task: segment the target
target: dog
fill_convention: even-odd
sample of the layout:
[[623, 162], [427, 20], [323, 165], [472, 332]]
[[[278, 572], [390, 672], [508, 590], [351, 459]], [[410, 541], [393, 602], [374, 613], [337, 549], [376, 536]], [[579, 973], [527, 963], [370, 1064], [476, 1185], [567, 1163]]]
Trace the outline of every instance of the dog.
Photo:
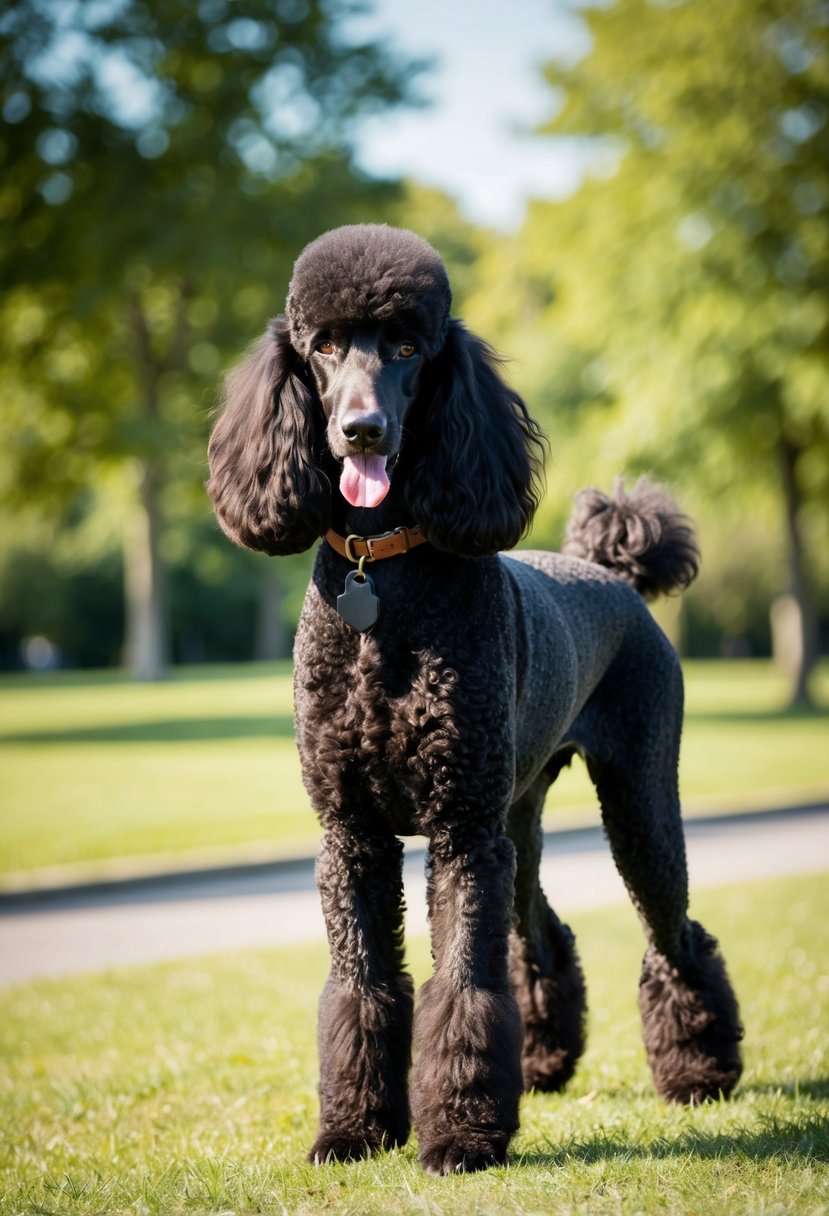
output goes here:
[[[596, 786], [611, 850], [642, 924], [647, 945], [638, 992], [645, 1043], [656, 1088], [665, 1098], [689, 1104], [731, 1092], [741, 1073], [739, 1009], [715, 940], [687, 915], [687, 870], [676, 779], [684, 697], [679, 660], [644, 604], [647, 597], [684, 588], [697, 572], [698, 552], [692, 528], [665, 491], [642, 479], [631, 493], [586, 491], [577, 498], [563, 553], [510, 551], [528, 529], [540, 496], [545, 440], [520, 397], [503, 382], [493, 350], [450, 315], [451, 291], [443, 261], [431, 246], [408, 230], [370, 224], [337, 228], [312, 241], [295, 263], [285, 310], [227, 381], [224, 405], [211, 437], [209, 491], [222, 529], [238, 544], [276, 556], [304, 551], [321, 539], [295, 642], [296, 731], [305, 785], [324, 832], [316, 870], [332, 963], [319, 1008], [320, 1126], [309, 1157], [316, 1162], [353, 1159], [406, 1142], [413, 1117], [423, 1168], [439, 1175], [505, 1163], [523, 1089], [558, 1090], [569, 1080], [584, 1046], [585, 987], [573, 935], [551, 909], [538, 882], [542, 806], [549, 786], [578, 753]], [[417, 833], [428, 838], [427, 887], [434, 971], [416, 1002], [403, 961], [402, 836]]]

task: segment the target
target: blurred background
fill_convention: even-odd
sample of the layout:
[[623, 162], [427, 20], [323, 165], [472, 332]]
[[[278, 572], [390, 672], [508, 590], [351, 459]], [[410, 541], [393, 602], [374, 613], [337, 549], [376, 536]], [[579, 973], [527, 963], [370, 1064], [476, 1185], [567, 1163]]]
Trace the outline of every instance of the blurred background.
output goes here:
[[5, 670], [124, 667], [141, 680], [160, 680], [173, 666], [288, 656], [311, 556], [276, 561], [235, 550], [217, 530], [204, 492], [205, 448], [223, 372], [282, 307], [293, 260], [306, 242], [328, 226], [370, 220], [411, 226], [435, 245], [449, 264], [457, 313], [508, 358], [507, 373], [551, 438], [547, 496], [528, 544], [557, 547], [575, 490], [644, 472], [669, 482], [699, 527], [704, 561], [698, 584], [664, 619], [688, 656], [772, 656], [784, 668], [789, 702], [806, 705], [829, 615], [829, 10], [820, 0], [620, 0], [592, 6], [557, 0], [423, 0], [409, 7], [390, 0], [11, 0], [0, 15], [3, 94], [0, 146], [0, 363], [3, 385], [0, 424], [0, 663]]

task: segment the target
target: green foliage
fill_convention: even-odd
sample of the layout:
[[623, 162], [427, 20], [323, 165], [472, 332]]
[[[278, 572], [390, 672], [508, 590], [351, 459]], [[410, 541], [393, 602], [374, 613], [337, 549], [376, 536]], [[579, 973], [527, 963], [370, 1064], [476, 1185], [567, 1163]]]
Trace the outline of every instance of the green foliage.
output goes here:
[[677, 485], [684, 505], [702, 523], [704, 564], [700, 595], [722, 631], [740, 633], [756, 628], [735, 598], [764, 607], [793, 578], [829, 594], [829, 29], [825, 6], [815, 0], [721, 1], [717, 0], [619, 0], [583, 10], [592, 48], [579, 62], [547, 66], [558, 109], [542, 134], [579, 141], [595, 150], [592, 173], [573, 197], [558, 203], [536, 202], [516, 240], [492, 255], [473, 306], [482, 323], [516, 359], [516, 380], [545, 419], [551, 433], [553, 501], [539, 518], [538, 539], [551, 542], [559, 536], [567, 498], [584, 480], [605, 485], [618, 473], [648, 471]]
[[412, 181], [404, 181], [399, 198], [390, 211], [389, 222], [410, 228], [427, 240], [438, 250], [446, 265], [452, 289], [452, 313], [456, 316], [467, 317], [470, 298], [476, 290], [481, 277], [481, 265], [489, 249], [500, 246], [492, 231], [475, 226], [463, 217], [456, 202], [442, 191], [420, 185]]
[[99, 667], [119, 664], [123, 635], [122, 578], [119, 558], [112, 552], [94, 558], [92, 571], [71, 546], [46, 546], [40, 551], [24, 547], [8, 549], [0, 557], [0, 581], [3, 591], [0, 601], [0, 666], [13, 669], [20, 664], [20, 648], [32, 637], [45, 638], [51, 648], [49, 660]]
[[[601, 138], [619, 166], [607, 179], [589, 182], [576, 205], [564, 206], [556, 239], [565, 262], [561, 277], [569, 316], [580, 341], [608, 361], [607, 377], [627, 402], [636, 403], [626, 419], [644, 459], [698, 466], [710, 448], [710, 430], [726, 430], [745, 455], [734, 471], [743, 474], [749, 457], [757, 474], [774, 478], [776, 445], [784, 440], [811, 454], [800, 475], [804, 490], [829, 496], [829, 468], [814, 449], [829, 444], [829, 361], [827, 357], [829, 262], [829, 27], [823, 7], [812, 0], [717, 4], [712, 0], [688, 0], [672, 5], [626, 0], [588, 14], [594, 51], [572, 70], [548, 69], [548, 78], [565, 100], [546, 131]], [[732, 486], [733, 473], [721, 465], [707, 469], [709, 485]], [[542, 207], [533, 222], [545, 224]]]
[[322, 228], [352, 220], [385, 219], [417, 229], [445, 254], [455, 290], [455, 311], [508, 356], [506, 372], [550, 431], [549, 494], [537, 518], [532, 543], [557, 546], [576, 489], [644, 471], [669, 480], [700, 528], [704, 557], [701, 581], [688, 598], [687, 643], [698, 653], [716, 653], [723, 635], [764, 654], [769, 646], [768, 605], [789, 584], [808, 609], [810, 586], [825, 617], [829, 605], [829, 26], [820, 0], [625, 0], [583, 9], [592, 48], [579, 62], [551, 63], [546, 71], [557, 110], [542, 134], [595, 149], [592, 174], [564, 203], [536, 202], [513, 240], [473, 228], [437, 190], [365, 180], [350, 163], [354, 122], [364, 112], [413, 99], [418, 65], [377, 44], [354, 45], [347, 31], [357, 0], [254, 0], [241, 12], [226, 0], [124, 0], [113, 5], [13, 0], [0, 17], [3, 118], [0, 135], [0, 362], [5, 382], [0, 444], [0, 662], [14, 662], [20, 633], [46, 632], [79, 662], [110, 661], [120, 655], [122, 618], [116, 583], [137, 559], [134, 522], [143, 512], [152, 522], [149, 541], [165, 568], [174, 657], [242, 657], [271, 571], [281, 580], [286, 629], [297, 609], [307, 562], [275, 564], [222, 550], [203, 492], [206, 442], [221, 372], [282, 305], [294, 255]]
[[[697, 894], [691, 910], [719, 936], [741, 1001], [746, 1027], [746, 1072], [733, 1100], [687, 1109], [664, 1105], [653, 1092], [643, 1052], [636, 1008], [636, 981], [643, 943], [632, 909], [616, 908], [568, 917], [578, 937], [590, 999], [588, 1050], [565, 1094], [525, 1096], [510, 1167], [449, 1179], [428, 1178], [416, 1164], [416, 1143], [362, 1163], [315, 1168], [303, 1159], [313, 1138], [317, 1106], [314, 1011], [326, 969], [325, 948], [315, 943], [298, 951], [247, 952], [18, 987], [0, 996], [0, 1091], [4, 1107], [0, 1211], [71, 1216], [144, 1211], [149, 1216], [195, 1212], [368, 1213], [437, 1214], [558, 1212], [602, 1216], [694, 1212], [697, 1216], [822, 1215], [828, 1207], [829, 1115], [825, 1026], [829, 1008], [829, 921], [825, 874]], [[418, 984], [430, 973], [427, 942], [409, 943], [409, 960]]]
[[372, 203], [372, 187], [349, 168], [349, 143], [355, 116], [405, 97], [412, 69], [376, 45], [350, 46], [340, 32], [352, 5], [254, 0], [240, 17], [221, 0], [198, 5], [131, 0], [128, 4], [47, 6], [20, 0], [6, 7], [1, 28], [5, 118], [1, 148], [4, 216], [15, 223], [0, 254], [4, 291], [3, 358], [20, 376], [13, 400], [28, 421], [15, 449], [16, 479], [29, 488], [67, 476], [57, 458], [38, 477], [34, 457], [68, 452], [82, 478], [86, 453], [193, 461], [193, 440], [204, 435], [205, 412], [224, 353], [246, 340], [280, 302], [296, 249], [320, 228]]
[[[47, 407], [51, 425], [38, 418], [37, 405], [18, 391], [12, 402], [29, 413], [14, 420], [6, 451], [7, 471], [14, 470], [20, 496], [34, 488], [40, 507], [50, 506], [51, 520], [15, 501], [0, 555], [0, 665], [14, 667], [18, 662], [18, 640], [29, 635], [44, 635], [57, 647], [66, 665], [95, 666], [120, 663], [123, 643], [121, 526], [123, 514], [131, 510], [135, 468], [119, 465], [111, 431], [100, 432], [101, 449], [82, 461], [78, 435], [54, 421], [54, 407]], [[212, 377], [191, 377], [190, 389], [180, 388], [178, 420], [170, 419], [169, 457], [161, 501], [165, 524], [159, 546], [167, 569], [167, 606], [174, 662], [227, 661], [258, 658], [257, 632], [262, 610], [280, 612], [284, 627], [283, 654], [287, 652], [309, 574], [310, 556], [273, 561], [231, 547], [213, 524], [201, 486], [207, 426], [213, 401]], [[450, 269], [458, 311], [474, 275], [482, 234], [463, 220], [451, 198], [409, 183], [392, 203], [391, 190], [374, 188], [365, 195], [368, 211], [386, 197], [388, 222], [411, 225], [439, 247]], [[248, 270], [238, 270], [245, 284], [229, 302], [230, 316], [223, 316], [217, 302], [208, 310], [209, 332], [238, 333], [239, 343], [255, 336], [269, 312], [279, 308], [286, 283], [256, 287]], [[263, 601], [263, 587], [268, 576], [279, 578], [281, 607]], [[79, 402], [78, 425], [90, 428], [92, 412]], [[164, 375], [160, 388], [161, 408], [175, 381]], [[43, 451], [50, 425], [54, 426], [56, 450], [50, 454]], [[83, 488], [74, 490], [68, 483], [73, 468]], [[219, 359], [219, 348], [211, 337], [212, 360]], [[205, 342], [197, 343], [198, 358], [206, 357]], [[285, 238], [284, 258], [296, 252]], [[234, 301], [248, 310], [233, 317]], [[123, 412], [130, 407], [126, 395], [118, 407]], [[235, 353], [222, 347], [222, 362]], [[87, 480], [94, 473], [94, 495]]]
[[41, 520], [48, 518], [54, 538], [65, 524], [97, 513], [99, 554], [124, 543], [126, 564], [136, 558], [135, 519], [146, 514], [153, 560], [162, 563], [176, 515], [189, 526], [210, 514], [203, 492], [205, 449], [219, 372], [281, 307], [296, 251], [322, 228], [385, 211], [397, 195], [393, 185], [367, 181], [351, 164], [352, 129], [358, 116], [408, 99], [417, 64], [394, 55], [383, 44], [353, 42], [346, 27], [354, 0], [251, 0], [242, 13], [224, 0], [189, 3], [131, 0], [111, 5], [14, 0], [0, 16], [0, 75], [3, 81], [0, 187], [0, 360], [6, 384], [0, 434], [0, 497], [6, 501], [13, 546], [31, 547], [18, 515], [40, 509], [41, 553], [48, 545]]

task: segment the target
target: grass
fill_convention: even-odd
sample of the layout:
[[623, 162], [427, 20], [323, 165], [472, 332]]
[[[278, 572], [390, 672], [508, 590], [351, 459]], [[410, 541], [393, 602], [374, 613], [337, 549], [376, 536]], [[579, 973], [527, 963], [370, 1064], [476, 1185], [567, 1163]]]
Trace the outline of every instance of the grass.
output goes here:
[[[192, 861], [207, 861], [235, 850], [243, 855], [315, 850], [318, 828], [302, 785], [293, 738], [290, 668], [282, 664], [182, 669], [162, 685], [136, 685], [114, 671], [0, 677], [0, 785], [4, 807], [0, 823], [0, 876], [52, 866], [81, 865], [110, 872], [115, 859], [128, 858], [132, 866], [175, 864], [185, 852]], [[688, 663], [687, 668], [687, 717], [680, 777], [687, 812], [795, 802], [829, 794], [829, 773], [825, 753], [829, 684], [829, 663], [819, 671], [815, 689], [823, 710], [802, 716], [783, 713], [785, 686], [768, 663]], [[593, 790], [579, 762], [561, 776], [549, 801], [548, 826], [597, 819]]]
[[[579, 938], [590, 997], [589, 1050], [565, 1095], [526, 1095], [510, 1167], [467, 1177], [431, 1179], [416, 1166], [416, 1144], [355, 1165], [312, 1168], [303, 1159], [313, 1138], [316, 1110], [313, 1012], [326, 969], [325, 950], [249, 952], [21, 986], [0, 995], [0, 1210], [3, 1214], [176, 1216], [187, 1213], [390, 1213], [447, 1216], [475, 1213], [582, 1213], [588, 1216], [691, 1214], [695, 1216], [817, 1216], [829, 1212], [829, 883], [825, 874], [702, 892], [691, 908], [720, 938], [740, 997], [746, 1029], [746, 1072], [733, 1100], [686, 1110], [663, 1104], [653, 1093], [640, 1040], [635, 1000], [642, 941], [633, 913], [625, 906], [570, 918]], [[418, 982], [428, 973], [428, 946], [420, 939], [409, 950]]]
[[284, 849], [313, 847], [319, 834], [302, 785], [293, 734], [290, 666], [282, 664], [226, 668], [181, 669], [171, 681], [158, 685], [135, 684], [118, 673], [64, 674], [0, 679], [0, 762], [5, 810], [0, 827], [0, 871], [166, 853], [199, 852], [269, 841]]

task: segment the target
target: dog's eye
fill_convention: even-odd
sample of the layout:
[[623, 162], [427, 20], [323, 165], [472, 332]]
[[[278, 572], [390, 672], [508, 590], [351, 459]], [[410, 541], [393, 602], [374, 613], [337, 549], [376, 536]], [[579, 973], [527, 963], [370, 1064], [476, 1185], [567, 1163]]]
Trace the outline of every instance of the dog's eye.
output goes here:
[[330, 355], [334, 353], [334, 344], [329, 339], [321, 342], [316, 345], [316, 351], [321, 354], [326, 355]]
[[411, 342], [404, 342], [399, 345], [398, 352], [399, 357], [406, 359], [413, 357], [417, 352], [416, 347]]

